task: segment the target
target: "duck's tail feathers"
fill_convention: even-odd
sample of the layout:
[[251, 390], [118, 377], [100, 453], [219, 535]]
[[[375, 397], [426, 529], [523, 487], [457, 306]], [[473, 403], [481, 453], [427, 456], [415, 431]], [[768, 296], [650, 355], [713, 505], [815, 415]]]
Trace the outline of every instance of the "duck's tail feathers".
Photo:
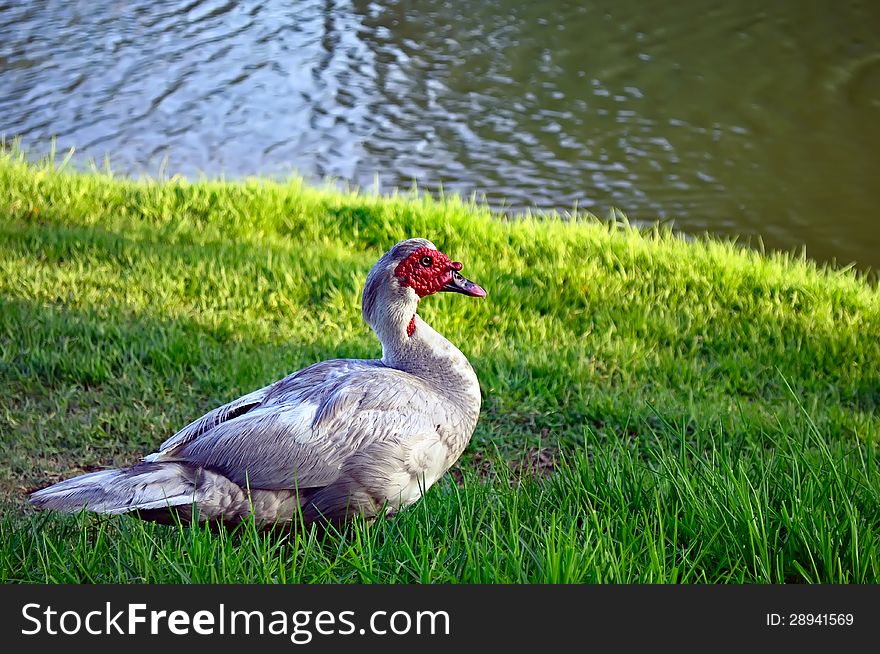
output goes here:
[[108, 470], [89, 473], [63, 481], [33, 493], [28, 501], [37, 508], [75, 513], [85, 509], [94, 513], [117, 514], [191, 505], [198, 502], [202, 485], [202, 470], [178, 462], [143, 462], [129, 468]]

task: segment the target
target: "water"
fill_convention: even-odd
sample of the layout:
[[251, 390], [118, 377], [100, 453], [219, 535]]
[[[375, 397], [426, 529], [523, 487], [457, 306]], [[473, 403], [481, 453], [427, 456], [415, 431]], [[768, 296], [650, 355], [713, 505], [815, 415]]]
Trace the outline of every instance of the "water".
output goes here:
[[810, 257], [874, 268], [880, 266], [880, 3], [873, 1], [766, 0], [649, 2], [628, 0], [522, 2], [461, 0], [396, 2], [251, 0], [131, 1], [0, 1], [0, 134], [21, 136], [28, 147], [45, 150], [54, 135], [60, 149], [76, 146], [79, 165], [108, 156], [115, 171], [136, 175], [281, 176], [296, 171], [314, 180], [330, 176], [367, 188], [419, 188], [480, 195], [502, 211], [587, 209], [603, 216], [616, 206], [638, 221], [666, 220], [685, 232], [761, 237], [767, 247], [791, 250], [805, 245]]

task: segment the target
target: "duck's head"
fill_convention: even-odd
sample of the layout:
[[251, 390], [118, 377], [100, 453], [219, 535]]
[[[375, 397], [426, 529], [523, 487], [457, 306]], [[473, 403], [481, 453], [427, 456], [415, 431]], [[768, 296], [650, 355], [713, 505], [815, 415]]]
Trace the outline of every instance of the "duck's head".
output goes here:
[[452, 260], [427, 239], [415, 238], [399, 242], [381, 257], [368, 274], [363, 295], [363, 317], [374, 329], [389, 318], [396, 322], [403, 319], [409, 322], [421, 298], [440, 292], [454, 292], [478, 298], [486, 297], [486, 290], [461, 275], [462, 263]]

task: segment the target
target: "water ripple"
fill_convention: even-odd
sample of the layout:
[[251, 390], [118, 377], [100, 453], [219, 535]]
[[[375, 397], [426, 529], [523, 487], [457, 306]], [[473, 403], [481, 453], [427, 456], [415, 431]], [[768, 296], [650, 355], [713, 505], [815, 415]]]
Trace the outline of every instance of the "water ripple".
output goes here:
[[590, 209], [604, 215], [615, 205], [637, 220], [670, 219], [683, 230], [763, 235], [767, 245], [788, 248], [805, 243], [813, 256], [880, 265], [880, 231], [873, 225], [880, 169], [880, 47], [873, 30], [880, 22], [880, 5], [856, 1], [811, 3], [809, 11], [797, 0], [725, 2], [694, 0], [659, 5], [647, 14], [637, 0], [533, 3], [424, 0], [375, 2], [361, 0], [249, 1], [210, 0], [107, 3], [27, 0], [0, 5], [0, 131], [43, 149], [54, 135], [60, 148], [77, 146], [81, 163], [109, 155], [115, 170], [123, 172], [237, 176], [298, 172], [316, 178], [330, 176], [370, 188], [376, 178], [384, 190], [418, 183], [421, 189], [479, 195], [506, 211]]

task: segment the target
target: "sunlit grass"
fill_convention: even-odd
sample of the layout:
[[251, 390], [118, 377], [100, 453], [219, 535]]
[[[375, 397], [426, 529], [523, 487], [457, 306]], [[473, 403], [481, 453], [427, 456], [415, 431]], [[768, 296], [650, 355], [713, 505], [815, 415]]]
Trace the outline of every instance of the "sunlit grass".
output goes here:
[[[129, 181], [102, 173], [74, 174], [49, 163], [28, 164], [17, 150], [0, 154], [0, 453], [4, 459], [0, 487], [8, 505], [0, 524], [0, 581], [172, 582], [611, 582], [877, 582], [880, 484], [875, 462], [880, 388], [880, 292], [856, 272], [828, 269], [790, 255], [764, 255], [721, 240], [686, 242], [668, 231], [638, 229], [585, 216], [507, 221], [458, 198], [384, 197], [310, 188], [299, 182]], [[288, 538], [243, 527], [237, 533], [145, 525], [134, 520], [33, 514], [22, 507], [26, 490], [92, 467], [129, 464], [202, 412], [322, 358], [379, 356], [379, 345], [360, 318], [359, 292], [368, 268], [392, 243], [410, 236], [425, 236], [464, 264], [464, 273], [490, 291], [485, 302], [446, 296], [424, 300], [420, 313], [468, 354], [481, 381], [485, 404], [478, 429], [461, 464], [462, 485], [447, 477], [416, 506], [392, 521], [321, 535], [307, 531]], [[545, 481], [512, 480], [505, 462], [532, 448], [556, 448], [563, 463]], [[491, 459], [496, 476], [481, 475], [469, 461]]]

